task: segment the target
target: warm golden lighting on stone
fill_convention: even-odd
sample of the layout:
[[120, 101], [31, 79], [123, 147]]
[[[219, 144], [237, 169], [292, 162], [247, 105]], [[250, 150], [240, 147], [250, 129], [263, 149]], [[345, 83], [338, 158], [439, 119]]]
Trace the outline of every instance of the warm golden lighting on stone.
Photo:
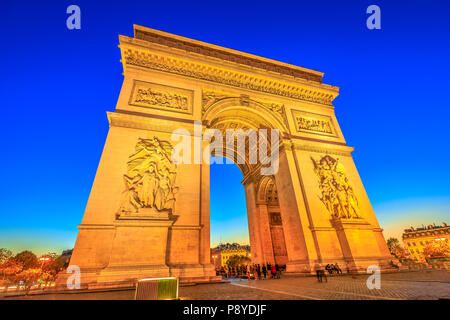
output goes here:
[[[175, 129], [186, 129], [193, 135], [194, 121], [201, 121], [201, 129], [278, 129], [280, 133], [279, 169], [273, 176], [261, 176], [259, 166], [246, 161], [240, 165], [244, 179], [252, 263], [284, 263], [289, 273], [311, 273], [315, 263], [338, 263], [343, 268], [360, 270], [374, 264], [387, 268], [392, 258], [352, 158], [352, 148], [346, 145], [331, 103], [338, 94], [338, 88], [322, 83], [323, 73], [135, 25], [135, 38], [120, 36], [120, 47], [124, 72], [123, 86], [114, 112], [108, 112], [110, 128], [70, 263], [81, 267], [83, 283], [99, 286], [106, 282], [129, 281], [146, 277], [179, 277], [181, 281], [208, 281], [216, 278], [210, 254], [209, 164], [173, 164], [169, 156], [173, 146], [171, 135]], [[248, 153], [239, 155], [246, 159]]]

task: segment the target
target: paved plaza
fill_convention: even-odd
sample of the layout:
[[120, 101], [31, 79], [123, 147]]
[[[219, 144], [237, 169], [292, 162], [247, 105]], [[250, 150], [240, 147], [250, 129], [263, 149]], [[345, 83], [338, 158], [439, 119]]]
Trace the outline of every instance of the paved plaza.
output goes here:
[[[381, 288], [369, 290], [366, 285], [368, 275], [359, 275], [354, 278], [348, 275], [327, 277], [327, 282], [319, 283], [314, 277], [284, 276], [280, 279], [256, 280], [244, 280], [232, 279], [225, 283], [203, 284], [180, 287], [179, 294], [182, 299], [190, 300], [318, 300], [411, 300], [450, 299], [450, 271], [436, 271], [422, 271], [381, 274]], [[128, 300], [134, 298], [134, 290], [115, 290], [117, 291], [72, 293], [57, 293], [15, 297], [3, 297], [9, 299], [69, 300], [73, 299], [82, 300]]]

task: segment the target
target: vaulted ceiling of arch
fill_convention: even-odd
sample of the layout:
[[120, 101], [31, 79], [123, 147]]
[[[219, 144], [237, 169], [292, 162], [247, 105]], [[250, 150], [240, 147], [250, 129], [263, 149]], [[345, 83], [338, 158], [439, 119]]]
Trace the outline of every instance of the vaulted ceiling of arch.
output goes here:
[[278, 203], [278, 197], [277, 190], [274, 177], [272, 176], [265, 176], [260, 179], [258, 186], [258, 200], [262, 202], [264, 202], [270, 205], [277, 205]]
[[[229, 159], [233, 161], [238, 165], [243, 173], [244, 177], [251, 172], [256, 172], [260, 167], [260, 160], [256, 163], [251, 163], [249, 154], [256, 155], [256, 159], [259, 159], [259, 140], [258, 133], [256, 135], [256, 143], [250, 143], [249, 137], [245, 139], [245, 153], [241, 154], [238, 149], [238, 145], [236, 139], [233, 150], [229, 150], [231, 154], [235, 155], [235, 158]], [[248, 119], [237, 116], [230, 116], [228, 117], [219, 118], [210, 123], [209, 128], [220, 130], [223, 138], [223, 156], [225, 156], [228, 149], [226, 145], [226, 130], [230, 129], [233, 130], [238, 130], [240, 129], [246, 132], [249, 129], [258, 129], [258, 123]], [[270, 131], [266, 134], [268, 139], [267, 146], [267, 154], [271, 155], [271, 142]]]

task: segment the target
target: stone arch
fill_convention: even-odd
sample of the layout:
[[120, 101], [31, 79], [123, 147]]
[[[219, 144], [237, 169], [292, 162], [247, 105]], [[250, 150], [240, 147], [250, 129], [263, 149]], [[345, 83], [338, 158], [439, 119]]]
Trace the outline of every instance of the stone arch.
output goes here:
[[[276, 129], [279, 131], [281, 140], [282, 133], [289, 131], [283, 119], [282, 115], [274, 111], [270, 110], [270, 107], [258, 101], [250, 99], [245, 99], [234, 97], [226, 97], [207, 105], [207, 107], [203, 112], [202, 121], [205, 123], [207, 128], [213, 128], [221, 130], [224, 138], [227, 129], [241, 129], [245, 131], [251, 129], [257, 130], [260, 129]], [[250, 148], [257, 148], [257, 146], [246, 146], [246, 154], [239, 154], [236, 149], [231, 151], [235, 152], [237, 157], [244, 163], [236, 163], [243, 173], [244, 180], [250, 176], [254, 172], [259, 169], [261, 165], [250, 164], [247, 157]], [[271, 146], [269, 142], [267, 151], [269, 155], [271, 151]], [[225, 156], [227, 148], [225, 146], [223, 150]], [[267, 135], [270, 136], [269, 130]], [[259, 179], [259, 177], [254, 178]]]
[[[257, 146], [246, 146], [246, 154], [240, 154], [235, 150], [229, 150], [237, 153], [238, 158], [245, 160], [243, 164], [236, 163], [242, 171], [244, 178], [242, 182], [245, 189], [249, 234], [252, 253], [252, 258], [255, 263], [273, 263], [277, 262], [274, 255], [274, 245], [271, 234], [272, 230], [270, 219], [272, 214], [277, 214], [280, 218], [280, 211], [274, 176], [262, 176], [259, 171], [261, 164], [251, 164], [248, 160], [248, 153], [251, 148], [257, 148]], [[240, 97], [225, 97], [211, 103], [207, 104], [203, 112], [202, 120], [208, 128], [213, 128], [221, 130], [224, 137], [227, 129], [241, 130], [256, 129], [268, 129], [268, 136], [270, 136], [269, 130], [277, 129], [281, 135], [288, 130], [281, 113], [270, 109], [270, 105], [242, 96]], [[265, 199], [260, 201], [262, 192], [266, 193]], [[277, 229], [282, 231], [282, 225], [278, 224]], [[268, 143], [268, 153], [272, 152]], [[224, 147], [224, 153], [228, 150]], [[280, 261], [284, 264], [288, 261]]]
[[280, 133], [288, 132], [288, 128], [283, 116], [284, 110], [279, 113], [272, 110], [267, 105], [252, 99], [245, 100], [244, 102], [242, 98], [231, 97], [218, 100], [207, 107], [202, 116], [202, 120], [206, 122], [208, 127], [213, 127], [218, 123], [222, 122], [227, 119], [236, 121], [243, 124], [247, 124], [251, 128], [256, 129], [263, 128], [276, 129], [280, 130]]
[[[258, 166], [247, 162], [245, 153], [237, 156], [244, 160], [239, 165], [243, 173], [249, 227], [253, 263], [263, 263], [271, 261], [270, 223], [268, 214], [277, 208], [273, 200], [276, 191], [288, 256], [287, 272], [311, 273], [316, 263], [336, 263], [354, 270], [363, 270], [370, 265], [390, 266], [391, 256], [351, 155], [353, 149], [347, 145], [337, 122], [332, 101], [338, 94], [338, 88], [321, 82], [323, 73], [294, 66], [135, 25], [135, 38], [120, 36], [124, 81], [115, 111], [107, 113], [110, 127], [70, 263], [81, 267], [83, 282], [100, 284], [118, 281], [134, 281], [139, 278], [177, 276], [183, 281], [207, 281], [216, 279], [216, 274], [210, 259], [209, 165], [196, 163], [180, 164], [168, 174], [159, 174], [163, 179], [158, 182], [159, 197], [177, 203], [173, 214], [168, 214], [165, 206], [159, 210], [145, 210], [136, 215], [116, 215], [124, 188], [124, 177], [127, 173], [127, 164], [136, 152], [134, 147], [139, 139], [155, 139], [168, 144], [175, 129], [184, 129], [195, 134], [197, 120], [203, 120], [202, 132], [206, 128], [278, 129], [280, 134], [279, 167], [274, 177], [261, 177]], [[362, 214], [358, 219], [333, 217], [322, 201], [323, 193], [320, 189], [321, 175], [332, 168], [316, 168], [316, 162], [330, 154], [340, 155], [340, 160], [348, 173], [340, 171], [354, 188], [347, 199], [358, 206]], [[137, 178], [130, 183], [139, 188], [144, 184]], [[192, 158], [198, 154], [194, 137]], [[168, 180], [175, 187], [168, 193]], [[323, 132], [323, 127], [332, 128], [331, 132]], [[335, 184], [344, 181], [333, 178]], [[278, 102], [271, 102], [272, 97]]]
[[257, 185], [257, 209], [259, 217], [260, 233], [263, 254], [265, 262], [275, 263], [281, 265], [285, 265], [288, 261], [288, 255], [286, 245], [283, 223], [281, 216], [281, 210], [278, 198], [278, 194], [274, 176], [262, 176]]
[[258, 201], [261, 202], [271, 203], [274, 204], [278, 204], [278, 195], [274, 177], [272, 176], [263, 176], [260, 180], [258, 184]]

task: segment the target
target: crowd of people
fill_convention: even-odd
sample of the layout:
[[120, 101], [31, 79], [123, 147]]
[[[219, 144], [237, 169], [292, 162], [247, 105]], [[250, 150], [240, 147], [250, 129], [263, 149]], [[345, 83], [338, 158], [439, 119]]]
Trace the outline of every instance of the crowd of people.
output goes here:
[[338, 264], [337, 263], [335, 264], [328, 264], [325, 266], [325, 270], [330, 274], [336, 273], [337, 274], [342, 274], [342, 271]]
[[[217, 276], [218, 274], [225, 278], [242, 278], [263, 280], [264, 279], [279, 279], [281, 275], [281, 267], [277, 264], [244, 264], [237, 266], [222, 266], [216, 269]], [[339, 275], [343, 273], [341, 268], [339, 267], [338, 263], [334, 264], [327, 264], [324, 268], [322, 264], [316, 264], [315, 269], [319, 282], [322, 282], [323, 278], [326, 282], [326, 271], [330, 275], [334, 274]]]
[[260, 280], [265, 279], [279, 279], [281, 275], [281, 267], [277, 264], [272, 264], [268, 263], [263, 265], [257, 264], [250, 264], [231, 267], [232, 266], [222, 266], [217, 270], [217, 275], [221, 275], [225, 278], [241, 278], [256, 279]]
[[315, 263], [315, 268], [317, 279], [319, 282], [323, 282], [323, 280], [327, 281], [327, 279], [325, 271], [326, 271], [331, 275], [334, 273], [338, 275], [342, 274], [342, 270], [339, 266], [338, 263], [334, 264], [327, 264], [324, 268], [323, 265], [317, 263], [316, 265]]

